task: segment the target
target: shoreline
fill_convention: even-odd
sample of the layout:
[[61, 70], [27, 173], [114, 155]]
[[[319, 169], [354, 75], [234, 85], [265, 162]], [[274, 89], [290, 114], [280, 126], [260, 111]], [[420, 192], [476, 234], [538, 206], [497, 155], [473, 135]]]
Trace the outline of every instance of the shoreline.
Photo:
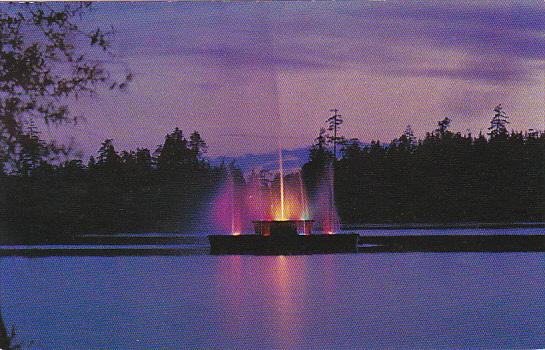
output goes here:
[[423, 230], [446, 229], [495, 229], [518, 228], [545, 228], [545, 222], [495, 222], [471, 222], [467, 223], [370, 223], [348, 224], [341, 224], [341, 230], [407, 230], [414, 229]]
[[[482, 251], [545, 251], [545, 222], [519, 222], [517, 223], [461, 223], [439, 224], [430, 223], [386, 224], [350, 224], [342, 226], [343, 233], [348, 233], [352, 230], [367, 230], [359, 233], [359, 245], [372, 245], [367, 247], [360, 246], [360, 252], [402, 252], [419, 251], [423, 252]], [[154, 235], [146, 234], [91, 234], [62, 238], [58, 237], [54, 239], [19, 240], [14, 237], [0, 237], [0, 256], [15, 255], [39, 256], [43, 254], [66, 255], [118, 255], [179, 255], [181, 250], [192, 249], [202, 249], [206, 235], [178, 234], [155, 232]], [[480, 233], [458, 233], [431, 234], [425, 233], [434, 230], [448, 230], [451, 229], [488, 229], [492, 232]], [[543, 232], [539, 231], [531, 234], [497, 233], [493, 231], [510, 228], [527, 229], [544, 228]], [[410, 230], [405, 234], [398, 234], [395, 230]], [[18, 250], [8, 246], [19, 246]], [[167, 250], [165, 245], [170, 245]]]
[[[475, 252], [545, 252], [545, 234], [525, 235], [500, 235], [496, 234], [478, 235], [358, 235], [358, 253], [413, 253], [417, 252], [428, 253]], [[171, 239], [163, 238], [157, 240], [147, 239], [143, 240], [133, 237], [128, 241], [120, 237], [113, 240], [90, 240], [65, 242], [50, 242], [39, 244], [21, 244], [0, 246], [0, 257], [7, 256], [41, 257], [54, 256], [151, 256], [174, 255], [209, 255], [211, 251], [209, 246], [182, 241], [178, 238]], [[246, 255], [254, 255], [250, 253]]]

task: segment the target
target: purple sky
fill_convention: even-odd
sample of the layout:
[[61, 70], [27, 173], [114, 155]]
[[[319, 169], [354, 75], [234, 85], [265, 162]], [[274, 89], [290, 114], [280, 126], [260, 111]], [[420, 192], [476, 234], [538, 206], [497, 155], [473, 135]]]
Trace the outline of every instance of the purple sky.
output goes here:
[[450, 116], [453, 131], [485, 132], [495, 105], [501, 102], [511, 119], [511, 127], [518, 130], [545, 129], [545, 4], [541, 1], [519, 3], [495, 1], [485, 2], [418, 2], [374, 1], [370, 2], [148, 3], [96, 3], [94, 13], [87, 19], [90, 26], [113, 26], [117, 31], [112, 48], [119, 58], [108, 66], [115, 71], [131, 70], [135, 78], [127, 92], [105, 93], [93, 98], [83, 98], [71, 104], [72, 111], [87, 118], [83, 124], [49, 131], [50, 136], [65, 139], [73, 136], [77, 146], [87, 154], [95, 153], [103, 139], [112, 138], [119, 149], [146, 147], [154, 149], [176, 125], [187, 134], [198, 129], [209, 144], [209, 157], [267, 152], [277, 148], [279, 136], [284, 149], [310, 145], [332, 108], [338, 108], [345, 119], [343, 134], [366, 141], [377, 139], [387, 142], [401, 134], [409, 123], [419, 137], [435, 128], [437, 120]]

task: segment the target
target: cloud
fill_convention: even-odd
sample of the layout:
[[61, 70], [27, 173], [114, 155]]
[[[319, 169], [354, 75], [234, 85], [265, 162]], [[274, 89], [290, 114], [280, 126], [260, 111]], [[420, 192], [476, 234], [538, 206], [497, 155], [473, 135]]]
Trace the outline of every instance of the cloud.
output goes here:
[[[276, 136], [298, 134], [284, 140], [285, 146], [295, 148], [309, 144], [323, 123], [328, 110], [337, 106], [347, 118], [343, 130], [347, 136], [368, 140], [373, 138], [392, 139], [409, 123], [421, 135], [446, 115], [455, 119], [454, 127], [479, 129], [488, 123], [490, 109], [502, 102], [513, 116], [513, 128], [539, 127], [543, 124], [541, 115], [545, 60], [545, 4], [498, 1], [463, 2], [389, 1], [383, 2], [218, 2], [192, 3], [182, 2], [97, 4], [91, 26], [115, 26], [117, 33], [112, 46], [136, 77], [125, 95], [79, 102], [72, 107], [88, 117], [101, 136], [88, 136], [92, 152], [103, 138], [114, 138], [130, 147], [155, 145], [175, 126], [190, 130], [199, 130], [210, 144], [210, 154], [216, 155], [267, 152], [277, 147]], [[270, 135], [275, 137], [248, 137], [248, 133]], [[124, 73], [126, 66], [117, 64], [116, 69]], [[126, 131], [127, 125], [135, 126], [133, 132]], [[124, 114], [124, 123], [115, 123]]]
[[301, 55], [295, 55], [283, 56], [270, 50], [254, 50], [250, 48], [242, 46], [235, 47], [233, 46], [219, 46], [212, 48], [183, 48], [179, 53], [190, 56], [196, 56], [213, 60], [212, 64], [216, 66], [219, 65], [226, 68], [237, 68], [242, 67], [264, 69], [280, 69], [285, 70], [300, 69], [304, 70], [333, 68], [336, 65], [332, 62], [320, 62]]
[[[207, 5], [190, 6], [180, 3], [158, 6], [130, 6], [123, 16], [133, 17], [133, 25], [139, 29], [124, 28], [126, 37], [120, 43], [125, 53], [148, 56], [159, 55], [171, 55], [202, 59], [200, 64], [233, 69], [267, 69], [309, 71], [340, 69], [353, 65], [377, 72], [395, 73], [405, 76], [440, 78], [471, 79], [493, 83], [506, 80], [516, 82], [530, 78], [534, 66], [528, 61], [545, 59], [545, 7], [542, 2], [531, 5], [512, 2], [403, 2], [374, 2], [230, 4], [211, 3]], [[427, 53], [446, 51], [446, 55], [467, 57], [466, 67], [448, 67], [450, 57], [445, 57], [444, 66], [425, 67], [429, 60]], [[491, 57], [503, 57], [501, 61], [495, 59], [493, 68], [489, 66]]]
[[[441, 2], [419, 2], [403, 3], [390, 2], [363, 6], [351, 11], [346, 10], [342, 12], [356, 23], [350, 27], [358, 29], [351, 32], [351, 37], [366, 30], [373, 39], [392, 49], [386, 53], [397, 52], [395, 68], [385, 67], [387, 72], [408, 76], [424, 76], [432, 78], [447, 78], [483, 81], [490, 83], [518, 82], [530, 79], [535, 66], [533, 60], [543, 61], [545, 57], [545, 6], [541, 3], [530, 6], [513, 3], [489, 3], [485, 5], [474, 3], [456, 4]], [[455, 55], [464, 56], [464, 66], [454, 67], [448, 65], [450, 59]], [[437, 56], [433, 56], [435, 65], [431, 68], [425, 66], [433, 52], [444, 52], [442, 61], [437, 61]], [[414, 55], [417, 51], [425, 52], [422, 56]], [[362, 56], [354, 55], [355, 61]]]
[[407, 76], [431, 78], [437, 78], [449, 80], [459, 80], [469, 82], [479, 81], [483, 83], [492, 84], [499, 84], [525, 82], [533, 80], [533, 76], [529, 75], [529, 69], [518, 64], [492, 57], [486, 57], [484, 56], [478, 59], [467, 60], [457, 67], [443, 66], [438, 66], [429, 68], [425, 67], [399, 68], [386, 69], [384, 73], [396, 76]]

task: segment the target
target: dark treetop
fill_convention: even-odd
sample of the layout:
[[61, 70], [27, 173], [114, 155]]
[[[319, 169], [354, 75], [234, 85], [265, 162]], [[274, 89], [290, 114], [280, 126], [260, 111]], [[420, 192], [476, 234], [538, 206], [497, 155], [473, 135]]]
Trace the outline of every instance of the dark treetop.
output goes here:
[[[545, 195], [545, 133], [531, 131], [526, 133], [501, 131], [476, 136], [453, 133], [447, 129], [451, 120], [447, 118], [438, 123], [438, 128], [417, 141], [409, 126], [402, 136], [387, 144], [374, 141], [365, 147], [356, 139], [342, 142], [340, 159], [333, 160], [331, 140], [323, 129], [310, 150], [308, 162], [303, 166], [302, 173], [310, 197], [316, 194], [317, 185], [329, 164], [334, 163], [335, 179], [335, 202], [343, 223], [384, 223], [423, 222], [427, 223], [543, 221], [545, 210], [543, 199]], [[41, 156], [40, 145], [27, 149], [23, 158], [30, 160], [19, 164], [1, 174], [0, 216], [10, 239], [35, 240], [65, 238], [80, 233], [99, 233], [161, 231], [175, 231], [186, 228], [195, 228], [196, 223], [209, 219], [206, 208], [229, 173], [234, 175], [236, 184], [246, 181], [234, 164], [211, 166], [205, 159], [206, 144], [197, 131], [187, 138], [177, 127], [154, 152], [140, 148], [135, 151], [117, 151], [112, 140], [105, 140], [95, 156], [85, 165], [79, 158], [53, 163]]]

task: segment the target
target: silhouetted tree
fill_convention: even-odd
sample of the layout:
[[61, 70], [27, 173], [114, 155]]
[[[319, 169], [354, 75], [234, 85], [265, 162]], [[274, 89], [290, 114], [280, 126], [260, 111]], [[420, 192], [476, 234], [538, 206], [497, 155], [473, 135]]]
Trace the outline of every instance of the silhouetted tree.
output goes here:
[[357, 138], [353, 138], [344, 143], [342, 150], [342, 159], [347, 160], [352, 160], [356, 161], [356, 159], [359, 159], [362, 155], [362, 147], [360, 142]]
[[335, 113], [325, 121], [328, 123], [328, 131], [333, 132], [333, 135], [328, 136], [329, 141], [333, 144], [333, 155], [335, 161], [337, 157], [336, 145], [344, 140], [344, 138], [338, 136], [338, 131], [342, 122], [343, 124], [342, 116], [339, 114], [337, 109], [333, 109], [329, 111]]
[[96, 158], [95, 160], [94, 156], [90, 156], [87, 166], [90, 169], [94, 169], [96, 166]]
[[102, 144], [99, 150], [97, 160], [97, 166], [103, 168], [108, 168], [112, 169], [117, 167], [120, 161], [120, 158], [114, 147], [112, 139], [106, 139]]
[[438, 122], [438, 127], [436, 130], [437, 133], [442, 137], [444, 137], [450, 125], [451, 121], [451, 119], [447, 117], [444, 118], [444, 119]]
[[400, 137], [399, 142], [402, 148], [408, 150], [413, 151], [417, 143], [417, 141], [413, 131], [411, 125], [407, 125], [407, 126], [402, 136]]
[[[48, 162], [51, 158], [44, 160], [26, 176], [16, 173], [1, 178], [3, 195], [0, 199], [0, 217], [8, 219], [0, 221], [13, 236], [7, 236], [22, 242], [35, 242], [67, 239], [78, 233], [86, 232], [99, 233], [177, 230], [194, 222], [215, 193], [225, 176], [225, 167], [213, 167], [195, 157], [178, 128], [165, 141], [163, 156], [173, 157], [172, 167], [156, 169], [157, 162], [148, 149], [125, 150], [118, 154], [111, 140], [104, 140], [96, 157], [90, 157], [86, 168], [80, 159]], [[233, 165], [231, 170], [238, 182], [244, 181], [241, 171]]]
[[325, 128], [321, 128], [318, 136], [315, 140], [315, 142], [312, 146], [310, 151], [309, 160], [312, 162], [316, 162], [322, 164], [329, 162], [333, 154], [328, 150], [327, 145], [327, 136]]
[[507, 133], [507, 124], [509, 124], [508, 118], [501, 105], [501, 103], [494, 108], [494, 116], [491, 121], [491, 126], [487, 129], [490, 130], [489, 135], [493, 138], [500, 136], [505, 136]]
[[134, 151], [129, 151], [123, 150], [125, 151], [122, 151], [120, 156], [120, 160], [125, 168], [130, 169], [135, 169], [136, 165], [136, 155]]
[[139, 169], [142, 170], [151, 170], [153, 164], [153, 160], [149, 150], [144, 148], [138, 148], [136, 152], [136, 163]]
[[159, 151], [158, 149], [159, 155], [157, 158], [157, 165], [160, 170], [168, 170], [172, 171], [178, 169], [180, 169], [185, 166], [192, 163], [192, 155], [191, 151], [188, 147], [188, 142], [183, 136], [182, 132], [178, 127], [173, 132], [165, 137], [165, 141]]
[[309, 162], [302, 167], [302, 174], [305, 181], [305, 184], [311, 196], [316, 192], [317, 186], [327, 166], [329, 166], [333, 159], [333, 155], [327, 146], [327, 137], [325, 129], [321, 128], [318, 136], [315, 140], [314, 144], [311, 146], [309, 154]]
[[207, 152], [207, 148], [208, 148], [206, 143], [199, 133], [195, 131], [190, 135], [189, 146], [189, 147], [195, 160], [200, 161], [198, 160], [202, 160], [203, 155]]
[[[532, 220], [542, 221], [545, 217], [545, 205], [538, 198], [545, 194], [545, 133], [524, 134], [518, 133], [504, 134], [503, 138], [493, 137], [488, 139], [481, 133], [476, 137], [449, 132], [450, 119], [446, 118], [439, 122], [436, 130], [417, 141], [409, 126], [402, 135], [385, 146], [374, 140], [370, 145], [361, 147], [357, 142], [348, 142], [342, 150], [342, 157], [336, 165], [335, 187], [336, 201], [343, 222], [400, 222], [501, 221]], [[305, 183], [314, 184], [322, 171], [313, 159], [320, 148], [313, 144], [308, 163], [303, 166]]]
[[13, 3], [4, 5], [0, 12], [0, 87], [0, 149], [3, 157], [11, 159], [21, 146], [21, 142], [28, 142], [28, 136], [23, 125], [34, 118], [48, 124], [60, 124], [74, 122], [77, 118], [70, 115], [66, 102], [68, 97], [76, 97], [83, 93], [95, 93], [100, 86], [124, 89], [131, 78], [130, 74], [126, 74], [125, 81], [118, 83], [103, 66], [101, 57], [112, 57], [109, 47], [108, 37], [111, 32], [104, 32], [100, 28], [90, 29], [80, 25], [79, 21], [88, 11], [90, 3], [67, 4], [62, 6], [52, 6], [42, 3]]
[[[400, 137], [385, 145], [376, 140], [366, 145], [353, 138], [343, 145], [341, 158], [335, 163], [325, 130], [321, 129], [309, 151], [309, 160], [302, 168], [302, 177], [310, 197], [315, 199], [324, 194], [317, 190], [325, 175], [334, 166], [335, 199], [342, 222], [360, 223], [365, 222], [540, 221], [545, 218], [545, 132], [512, 132], [501, 137], [488, 138], [481, 133], [476, 137], [448, 131], [444, 122], [441, 127], [417, 141], [409, 127]], [[183, 227], [193, 227], [221, 184], [229, 178], [234, 182], [238, 195], [245, 194], [241, 190], [247, 182], [241, 170], [233, 163], [214, 167], [199, 159], [191, 143], [185, 140], [180, 129], [175, 129], [152, 157], [148, 149], [126, 150], [118, 154], [111, 140], [104, 140], [97, 155], [98, 161], [91, 157], [86, 167], [79, 159], [56, 160], [50, 157], [33, 162], [27, 174], [15, 172], [0, 177], [3, 194], [0, 199], [0, 223], [9, 235], [0, 235], [0, 240], [31, 243], [70, 239], [73, 235], [83, 233], [141, 232], [176, 231]], [[266, 192], [278, 184], [279, 179], [261, 172], [248, 180]], [[298, 186], [298, 177], [287, 176], [285, 180]]]
[[12, 148], [12, 157], [11, 162], [13, 170], [17, 173], [22, 175], [27, 176], [35, 169], [53, 153], [53, 144], [48, 145], [44, 141], [40, 140], [35, 124], [32, 121], [29, 125], [26, 132], [18, 135], [17, 140], [17, 145]]

